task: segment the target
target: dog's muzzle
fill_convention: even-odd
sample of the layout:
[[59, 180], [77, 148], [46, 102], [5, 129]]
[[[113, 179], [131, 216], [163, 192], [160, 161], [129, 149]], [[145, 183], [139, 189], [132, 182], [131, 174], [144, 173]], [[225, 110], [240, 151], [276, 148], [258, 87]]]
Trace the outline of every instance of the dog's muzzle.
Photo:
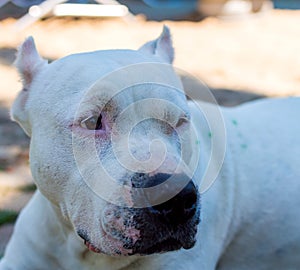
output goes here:
[[174, 192], [172, 183], [175, 187], [181, 179], [185, 177], [185, 181], [179, 192], [169, 199], [160, 204], [149, 205], [143, 208], [131, 208], [108, 204], [103, 211], [101, 223], [106, 242], [107, 249], [100, 248], [92, 243], [99, 242], [99, 239], [90, 239], [88, 231], [78, 231], [79, 236], [84, 239], [87, 246], [91, 251], [104, 253], [114, 255], [147, 255], [151, 254], [177, 250], [182, 248], [189, 249], [193, 247], [195, 243], [195, 238], [197, 231], [197, 226], [200, 221], [200, 195], [194, 183], [183, 175], [172, 175], [160, 173], [150, 176], [146, 174], [137, 173], [131, 178], [132, 186], [136, 188], [132, 195], [132, 201], [145, 199], [148, 203], [151, 195], [157, 198], [156, 194], [150, 194], [145, 193], [146, 188], [155, 186], [165, 183], [169, 179], [167, 191], [161, 193], [166, 195], [166, 192]]

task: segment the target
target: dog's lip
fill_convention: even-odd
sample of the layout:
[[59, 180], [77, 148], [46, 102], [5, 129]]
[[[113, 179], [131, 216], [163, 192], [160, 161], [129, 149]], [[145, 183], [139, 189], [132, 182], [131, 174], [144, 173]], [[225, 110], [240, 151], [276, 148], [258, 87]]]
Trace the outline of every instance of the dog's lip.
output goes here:
[[92, 251], [96, 253], [101, 253], [101, 250], [90, 243], [89, 241], [85, 240], [84, 239], [84, 243], [90, 251]]
[[96, 253], [102, 253], [100, 249], [96, 247], [89, 241], [86, 239], [88, 238], [86, 233], [84, 231], [80, 230], [77, 233], [79, 237], [83, 239], [84, 241], [85, 246], [91, 251], [95, 252]]

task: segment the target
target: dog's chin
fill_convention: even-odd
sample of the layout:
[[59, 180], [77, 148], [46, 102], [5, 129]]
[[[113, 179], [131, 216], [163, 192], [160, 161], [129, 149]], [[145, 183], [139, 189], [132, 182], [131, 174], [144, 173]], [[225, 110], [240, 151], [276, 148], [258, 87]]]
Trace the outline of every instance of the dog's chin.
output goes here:
[[186, 249], [190, 249], [195, 246], [196, 241], [194, 241], [187, 243], [182, 243], [178, 240], [174, 238], [171, 237], [163, 241], [155, 243], [152, 245], [147, 245], [147, 247], [143, 247], [135, 248], [133, 249], [133, 253], [129, 255], [142, 255], [142, 256], [155, 254], [158, 253], [162, 253], [179, 250], [182, 248]]
[[188, 242], [183, 243], [176, 239], [171, 237], [162, 241], [158, 242], [148, 243], [143, 243], [139, 241], [133, 247], [129, 249], [125, 248], [127, 246], [122, 241], [118, 240], [107, 235], [102, 239], [107, 244], [100, 247], [98, 247], [86, 240], [84, 240], [84, 243], [89, 250], [93, 252], [107, 255], [112, 256], [132, 256], [134, 255], [143, 256], [174, 251], [181, 249], [181, 248], [186, 249], [190, 249], [194, 246], [196, 242], [195, 240]]

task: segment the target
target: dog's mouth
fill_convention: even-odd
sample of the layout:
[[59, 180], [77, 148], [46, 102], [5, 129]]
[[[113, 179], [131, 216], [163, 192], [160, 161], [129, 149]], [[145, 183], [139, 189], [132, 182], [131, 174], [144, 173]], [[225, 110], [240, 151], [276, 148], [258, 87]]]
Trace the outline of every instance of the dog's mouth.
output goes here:
[[[155, 243], [145, 248], [144, 247], [134, 248], [131, 253], [128, 254], [129, 256], [138, 254], [139, 255], [149, 255], [157, 253], [161, 253], [178, 250], [182, 248], [187, 249], [189, 249], [193, 247], [195, 243], [195, 241], [191, 243], [182, 243], [178, 240], [174, 238], [170, 238], [161, 242]], [[84, 239], [84, 243], [89, 250], [95, 253], [103, 253], [100, 249], [96, 247], [88, 241]]]
[[181, 248], [188, 249], [192, 248], [195, 244], [196, 240], [185, 241], [181, 241], [173, 237], [170, 237], [162, 241], [155, 241], [157, 242], [148, 241], [150, 242], [139, 240], [132, 246], [128, 250], [128, 248], [122, 241], [118, 241], [120, 245], [118, 249], [108, 252], [102, 250], [94, 245], [79, 233], [80, 237], [83, 238], [85, 246], [91, 251], [95, 253], [102, 253], [116, 256], [121, 255], [125, 256], [140, 255], [144, 256], [145, 255], [149, 255], [157, 253], [163, 253], [171, 251], [175, 251], [181, 249]]
[[84, 243], [89, 250], [94, 252], [97, 253], [101, 253], [101, 250], [90, 243], [89, 241], [85, 240], [84, 239]]

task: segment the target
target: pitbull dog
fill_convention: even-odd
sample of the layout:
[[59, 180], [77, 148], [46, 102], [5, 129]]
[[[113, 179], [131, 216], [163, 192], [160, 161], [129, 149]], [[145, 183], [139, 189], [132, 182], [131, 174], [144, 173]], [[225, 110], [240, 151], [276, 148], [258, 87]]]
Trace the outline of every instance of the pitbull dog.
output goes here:
[[[146, 270], [173, 269], [200, 270], [225, 269], [231, 270], [300, 269], [300, 124], [300, 98], [263, 100], [227, 109], [203, 102], [187, 101], [180, 82], [171, 65], [173, 58], [173, 49], [169, 30], [165, 27], [159, 38], [147, 43], [138, 50], [111, 50], [71, 55], [49, 64], [38, 55], [32, 38], [28, 38], [19, 49], [16, 65], [22, 77], [23, 89], [13, 104], [11, 114], [31, 138], [30, 153], [30, 165], [38, 190], [18, 218], [13, 235], [0, 262], [0, 270], [106, 269], [141, 269]], [[206, 190], [202, 189], [203, 183], [208, 183]]]

